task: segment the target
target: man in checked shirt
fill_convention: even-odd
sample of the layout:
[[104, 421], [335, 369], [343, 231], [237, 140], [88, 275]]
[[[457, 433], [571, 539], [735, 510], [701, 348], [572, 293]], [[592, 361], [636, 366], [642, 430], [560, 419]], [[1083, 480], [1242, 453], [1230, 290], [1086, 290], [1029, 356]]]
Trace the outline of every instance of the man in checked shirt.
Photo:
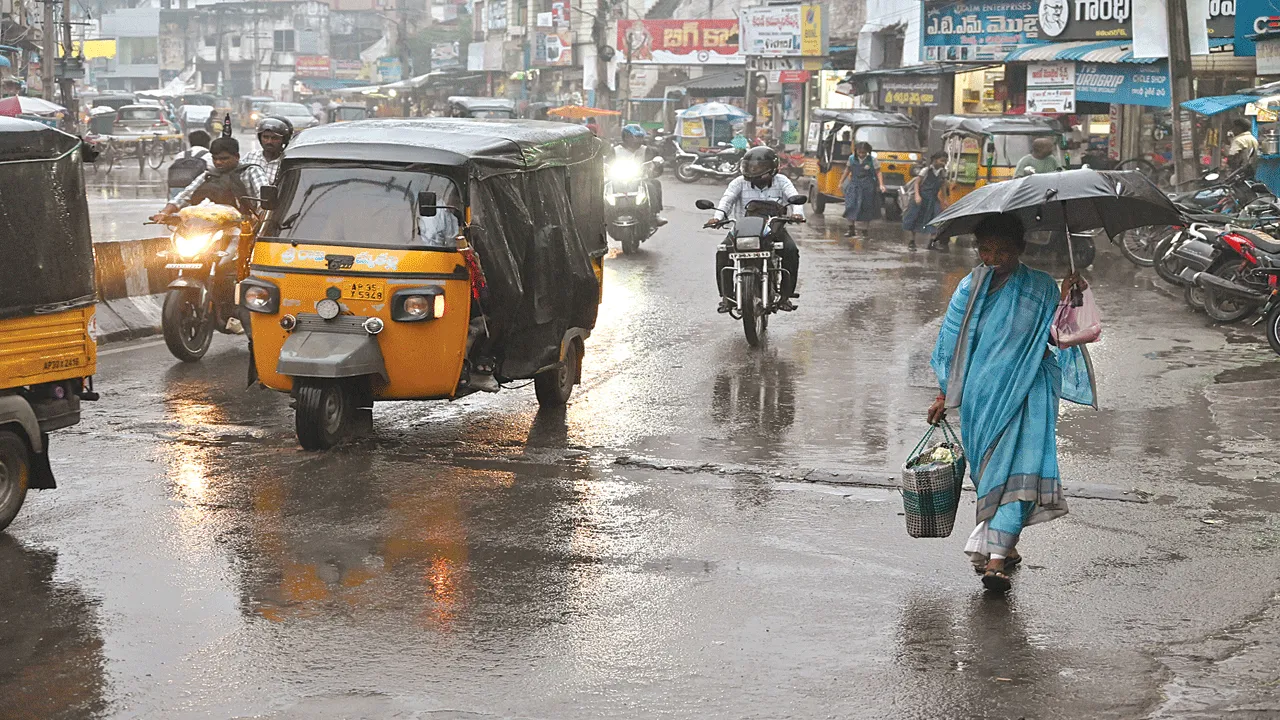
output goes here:
[[275, 115], [261, 119], [257, 127], [257, 137], [261, 148], [249, 150], [242, 158], [242, 163], [246, 165], [259, 165], [265, 169], [268, 185], [275, 182], [281, 157], [293, 136], [294, 130], [290, 120]]

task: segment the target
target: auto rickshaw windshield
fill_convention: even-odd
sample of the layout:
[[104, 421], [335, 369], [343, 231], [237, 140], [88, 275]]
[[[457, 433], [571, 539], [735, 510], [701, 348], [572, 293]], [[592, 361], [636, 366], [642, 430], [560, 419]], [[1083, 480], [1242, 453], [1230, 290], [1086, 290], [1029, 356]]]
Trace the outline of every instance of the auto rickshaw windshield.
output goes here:
[[432, 216], [422, 216], [417, 205], [418, 194], [425, 191], [436, 192], [438, 206], [461, 207], [459, 190], [452, 180], [442, 175], [396, 167], [355, 167], [344, 165], [319, 165], [288, 168], [281, 179], [278, 205], [265, 232], [276, 237], [314, 244], [396, 248], [455, 249], [459, 223], [452, 211], [442, 208]]
[[514, 118], [514, 112], [507, 109], [474, 109], [469, 112], [470, 118], [485, 119], [509, 119]]
[[1054, 155], [1061, 161], [1060, 137], [1052, 135], [1012, 134], [997, 134], [990, 137], [995, 147], [995, 155], [991, 163], [996, 166], [1016, 166], [1021, 159], [1032, 152], [1032, 144], [1037, 138], [1048, 137], [1054, 141]]
[[920, 144], [916, 130], [910, 127], [880, 126], [862, 126], [857, 128], [854, 134], [854, 142], [868, 142], [874, 150], [881, 151], [918, 151]]

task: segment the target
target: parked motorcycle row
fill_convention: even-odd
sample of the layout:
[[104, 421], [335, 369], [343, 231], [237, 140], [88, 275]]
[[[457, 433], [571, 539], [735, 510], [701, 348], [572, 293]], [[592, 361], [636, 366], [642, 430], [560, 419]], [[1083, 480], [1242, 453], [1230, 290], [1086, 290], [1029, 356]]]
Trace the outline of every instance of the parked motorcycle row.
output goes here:
[[1169, 195], [1188, 221], [1184, 226], [1147, 228], [1123, 234], [1118, 243], [1121, 252], [1138, 266], [1152, 267], [1163, 281], [1182, 288], [1186, 304], [1222, 324], [1250, 320], [1264, 324], [1270, 347], [1280, 355], [1280, 240], [1280, 203], [1267, 187], [1237, 172], [1225, 177], [1212, 172], [1203, 177], [1199, 188]]

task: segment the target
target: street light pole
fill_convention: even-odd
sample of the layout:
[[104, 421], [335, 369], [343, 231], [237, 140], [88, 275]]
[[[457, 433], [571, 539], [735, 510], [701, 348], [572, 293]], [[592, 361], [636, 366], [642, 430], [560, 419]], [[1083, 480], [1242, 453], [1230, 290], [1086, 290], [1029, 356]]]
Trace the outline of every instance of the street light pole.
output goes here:
[[42, 48], [41, 55], [42, 94], [44, 99], [50, 102], [55, 102], [56, 83], [55, 78], [55, 64], [57, 33], [54, 14], [54, 0], [43, 0]]
[[1187, 118], [1183, 112], [1182, 103], [1192, 98], [1190, 43], [1187, 18], [1187, 0], [1166, 0], [1169, 55], [1168, 62], [1170, 79], [1171, 113], [1173, 136], [1173, 154], [1177, 183], [1185, 182], [1197, 175], [1193, 163], [1194, 158], [1189, 158], [1187, 144], [1183, 139], [1192, 132]]

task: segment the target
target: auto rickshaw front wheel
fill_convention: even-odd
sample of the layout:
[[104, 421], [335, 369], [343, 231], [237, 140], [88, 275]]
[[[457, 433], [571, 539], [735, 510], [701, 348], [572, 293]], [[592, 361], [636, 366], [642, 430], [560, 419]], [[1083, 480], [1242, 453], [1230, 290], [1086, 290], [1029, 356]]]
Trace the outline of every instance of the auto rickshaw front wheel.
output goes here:
[[581, 365], [584, 350], [579, 340], [573, 340], [569, 344], [562, 362], [558, 368], [545, 371], [535, 376], [534, 381], [536, 395], [540, 406], [545, 408], [562, 407], [568, 402], [575, 386], [579, 382]]
[[297, 378], [295, 382], [295, 431], [300, 444], [304, 450], [326, 450], [340, 443], [347, 434], [355, 414], [356, 406], [356, 394], [351, 383], [341, 380], [310, 378]]
[[4, 530], [15, 518], [23, 504], [29, 483], [31, 468], [31, 458], [27, 443], [17, 434], [8, 430], [0, 430], [0, 531]]

